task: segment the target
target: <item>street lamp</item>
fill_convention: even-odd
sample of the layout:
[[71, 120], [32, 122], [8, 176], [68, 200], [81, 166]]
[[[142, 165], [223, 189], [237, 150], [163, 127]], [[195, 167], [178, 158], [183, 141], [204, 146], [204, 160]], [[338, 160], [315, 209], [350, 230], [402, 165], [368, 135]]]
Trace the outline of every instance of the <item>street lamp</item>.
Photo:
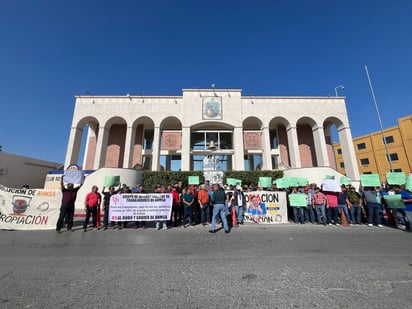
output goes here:
[[335, 89], [335, 95], [337, 98], [338, 94], [337, 89], [339, 89], [344, 90], [344, 86], [342, 85], [338, 85], [340, 86], [336, 86]]

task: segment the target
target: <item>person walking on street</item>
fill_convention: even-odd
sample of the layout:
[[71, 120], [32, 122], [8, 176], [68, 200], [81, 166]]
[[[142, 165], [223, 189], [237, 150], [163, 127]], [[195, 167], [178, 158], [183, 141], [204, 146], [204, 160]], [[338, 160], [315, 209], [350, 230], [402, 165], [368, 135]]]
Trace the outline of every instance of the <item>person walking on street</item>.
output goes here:
[[212, 198], [211, 200], [214, 206], [213, 207], [212, 224], [211, 224], [209, 232], [211, 233], [215, 233], [216, 231], [216, 223], [219, 216], [220, 216], [224, 229], [226, 233], [229, 233], [230, 231], [227, 221], [225, 210], [225, 203], [226, 197], [224, 189], [218, 184], [214, 184], [214, 189], [213, 193]]

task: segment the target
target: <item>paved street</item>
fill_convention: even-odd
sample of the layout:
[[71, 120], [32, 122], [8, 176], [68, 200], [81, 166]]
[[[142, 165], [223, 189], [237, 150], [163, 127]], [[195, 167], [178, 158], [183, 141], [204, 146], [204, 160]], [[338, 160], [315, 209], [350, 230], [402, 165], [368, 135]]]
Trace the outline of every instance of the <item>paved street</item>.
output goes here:
[[0, 301], [1, 308], [410, 308], [412, 301], [412, 234], [397, 229], [360, 226], [348, 227], [286, 224], [273, 226], [246, 224], [226, 235], [222, 229], [215, 234], [208, 233], [208, 227], [178, 228], [157, 231], [153, 228], [139, 229], [64, 232], [58, 235], [53, 231], [0, 231], [1, 264], [0, 269], [1, 288]]

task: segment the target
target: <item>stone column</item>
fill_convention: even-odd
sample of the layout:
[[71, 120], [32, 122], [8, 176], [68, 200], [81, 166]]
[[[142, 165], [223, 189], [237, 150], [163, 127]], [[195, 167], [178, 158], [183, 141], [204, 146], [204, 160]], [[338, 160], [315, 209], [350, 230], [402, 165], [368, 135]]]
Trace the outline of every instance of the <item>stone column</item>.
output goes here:
[[123, 168], [132, 168], [133, 148], [135, 139], [136, 131], [134, 127], [132, 126], [133, 127], [128, 126], [126, 132], [125, 143], [125, 147], [123, 164]]
[[319, 167], [324, 166], [330, 166], [326, 144], [324, 132], [324, 128], [320, 126], [316, 127], [318, 128], [313, 129], [313, 133], [314, 143], [316, 155], [317, 162]]
[[184, 171], [189, 171], [190, 169], [190, 127], [182, 127], [182, 139], [181, 158], [181, 170]]
[[297, 135], [297, 128], [295, 127], [291, 127], [287, 129], [287, 133], [289, 149], [290, 163], [291, 168], [301, 168], [301, 162], [299, 149], [299, 145]]
[[347, 127], [341, 128], [343, 129], [338, 129], [338, 133], [341, 146], [344, 163], [345, 167], [346, 175], [353, 180], [358, 181], [360, 180], [359, 171], [355, 152], [353, 144], [353, 141], [350, 129]]
[[73, 164], [78, 164], [80, 150], [83, 130], [82, 128], [74, 127], [72, 127], [70, 133], [67, 150], [64, 168], [67, 168], [70, 164], [75, 163]]
[[239, 171], [244, 171], [244, 146], [243, 131], [242, 127], [235, 127], [233, 131], [234, 155], [233, 153], [233, 157], [234, 156], [233, 160], [234, 166], [233, 165], [231, 169]]
[[262, 157], [262, 164], [263, 162], [262, 170], [272, 170], [271, 153], [270, 139], [269, 128], [265, 126], [262, 130], [262, 146], [263, 150]]
[[159, 171], [160, 169], [160, 128], [155, 126], [154, 131], [153, 145], [152, 156], [152, 171]]
[[109, 135], [109, 131], [107, 128], [103, 127], [99, 127], [97, 138], [96, 151], [94, 163], [94, 169], [96, 170], [104, 166], [106, 158], [107, 148], [108, 139]]

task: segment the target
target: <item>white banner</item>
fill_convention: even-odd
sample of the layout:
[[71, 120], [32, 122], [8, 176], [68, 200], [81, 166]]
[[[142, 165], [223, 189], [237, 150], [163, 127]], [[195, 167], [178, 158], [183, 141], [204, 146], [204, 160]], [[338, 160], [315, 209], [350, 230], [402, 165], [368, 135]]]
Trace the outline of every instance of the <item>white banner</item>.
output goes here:
[[170, 220], [173, 200], [172, 194], [166, 193], [168, 194], [138, 194], [117, 194], [112, 196], [110, 200], [109, 215], [109, 221], [157, 221]]
[[17, 230], [42, 230], [55, 229], [60, 209], [61, 191], [53, 190], [29, 189], [22, 189], [10, 188], [0, 185], [0, 229]]
[[246, 204], [247, 202], [246, 209], [247, 208], [244, 212], [244, 222], [253, 222], [261, 224], [271, 224], [288, 223], [287, 207], [286, 192], [280, 191], [256, 191], [252, 192], [245, 192]]

